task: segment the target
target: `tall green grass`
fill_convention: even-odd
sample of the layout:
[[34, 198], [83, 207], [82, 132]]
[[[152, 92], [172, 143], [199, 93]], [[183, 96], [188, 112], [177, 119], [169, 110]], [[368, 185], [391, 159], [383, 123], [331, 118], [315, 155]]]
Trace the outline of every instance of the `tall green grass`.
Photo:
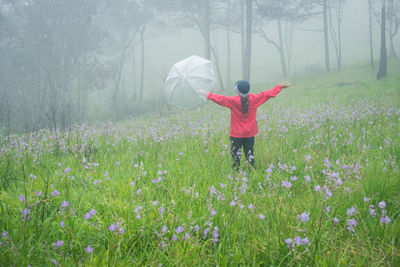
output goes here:
[[[348, 66], [341, 73], [317, 74], [292, 78], [292, 86], [260, 108], [258, 114], [259, 134], [256, 138], [255, 151], [256, 163], [254, 169], [242, 161], [242, 170], [232, 170], [229, 146], [229, 111], [211, 103], [190, 112], [140, 118], [114, 124], [110, 122], [94, 126], [78, 125], [69, 133], [43, 131], [22, 136], [1, 137], [0, 172], [1, 177], [0, 212], [0, 266], [51, 265], [117, 266], [138, 265], [163, 266], [264, 265], [318, 265], [322, 266], [341, 265], [400, 265], [399, 189], [400, 185], [400, 104], [400, 61], [391, 62], [388, 78], [375, 82], [375, 71], [363, 66]], [[274, 84], [257, 84], [252, 87], [253, 92], [271, 88]], [[340, 82], [349, 82], [345, 87], [335, 86]]]

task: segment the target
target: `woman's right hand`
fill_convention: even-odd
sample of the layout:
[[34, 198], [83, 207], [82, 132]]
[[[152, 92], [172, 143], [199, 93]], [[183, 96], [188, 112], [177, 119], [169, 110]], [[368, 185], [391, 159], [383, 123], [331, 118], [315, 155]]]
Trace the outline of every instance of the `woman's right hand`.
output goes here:
[[286, 88], [291, 86], [291, 84], [285, 81], [280, 84], [280, 85], [282, 88]]
[[199, 90], [199, 93], [207, 98], [209, 93], [210, 92], [202, 91], [204, 90]]

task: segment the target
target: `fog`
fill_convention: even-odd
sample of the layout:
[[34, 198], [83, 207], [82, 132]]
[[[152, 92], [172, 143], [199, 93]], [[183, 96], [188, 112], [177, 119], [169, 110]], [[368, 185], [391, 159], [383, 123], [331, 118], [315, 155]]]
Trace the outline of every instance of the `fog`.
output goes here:
[[[354, 64], [371, 64], [370, 33], [372, 37], [374, 66], [378, 66], [381, 44], [380, 17], [383, 1], [371, 0], [371, 12], [372, 33], [370, 31], [369, 0], [287, 0], [283, 1], [263, 0], [202, 0], [163, 0], [157, 1], [145, 0], [85, 1], [61, 0], [56, 2], [49, 0], [0, 0], [0, 127], [3, 132], [34, 131], [42, 128], [65, 129], [76, 123], [124, 119], [156, 111], [160, 113], [169, 112], [164, 87], [164, 81], [174, 63], [192, 55], [202, 56], [213, 61], [217, 81], [214, 91], [231, 90], [234, 81], [247, 78], [252, 84], [275, 83], [308, 73], [327, 72], [339, 72], [342, 66]], [[400, 35], [398, 31], [400, 11], [400, 0], [386, 0], [386, 16], [388, 58], [395, 57], [400, 50]], [[327, 69], [324, 27], [324, 3], [327, 3], [327, 17], [329, 64]], [[251, 40], [246, 37], [248, 22], [246, 14], [251, 3]], [[282, 43], [279, 42], [278, 20], [282, 29]], [[339, 45], [339, 31], [337, 14], [341, 16]], [[339, 66], [337, 52], [340, 46], [341, 53]], [[251, 53], [246, 52], [247, 43], [251, 48]], [[278, 47], [284, 54], [283, 60]]]

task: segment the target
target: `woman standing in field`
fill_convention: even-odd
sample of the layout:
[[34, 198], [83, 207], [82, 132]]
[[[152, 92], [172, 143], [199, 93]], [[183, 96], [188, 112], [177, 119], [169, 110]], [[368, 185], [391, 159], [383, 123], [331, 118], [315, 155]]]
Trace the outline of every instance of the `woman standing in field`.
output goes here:
[[241, 80], [235, 83], [234, 91], [239, 95], [229, 96], [218, 95], [210, 92], [200, 91], [200, 93], [210, 100], [221, 106], [230, 108], [231, 112], [231, 125], [230, 132], [231, 154], [234, 162], [233, 167], [237, 168], [240, 166], [241, 152], [242, 146], [247, 160], [254, 167], [254, 136], [258, 134], [258, 131], [256, 119], [257, 108], [271, 98], [276, 96], [282, 89], [290, 86], [290, 83], [284, 82], [276, 86], [272, 89], [256, 94], [249, 94], [250, 86], [249, 81]]

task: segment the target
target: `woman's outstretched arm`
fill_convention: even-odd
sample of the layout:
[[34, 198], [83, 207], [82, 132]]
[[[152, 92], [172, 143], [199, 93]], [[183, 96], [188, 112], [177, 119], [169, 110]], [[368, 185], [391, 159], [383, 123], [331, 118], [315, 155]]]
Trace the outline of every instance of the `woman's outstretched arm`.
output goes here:
[[208, 99], [211, 100], [217, 104], [226, 107], [230, 107], [231, 105], [231, 100], [230, 102], [231, 97], [229, 97], [221, 95], [214, 94], [210, 92], [206, 92], [202, 90], [200, 90], [199, 93], [204, 96]]
[[267, 101], [271, 98], [275, 97], [276, 95], [280, 93], [283, 88], [286, 88], [291, 86], [291, 84], [287, 82], [284, 82], [280, 84], [269, 90], [261, 92], [261, 93], [253, 95], [255, 96], [254, 103], [257, 108], [260, 104], [261, 105]]

